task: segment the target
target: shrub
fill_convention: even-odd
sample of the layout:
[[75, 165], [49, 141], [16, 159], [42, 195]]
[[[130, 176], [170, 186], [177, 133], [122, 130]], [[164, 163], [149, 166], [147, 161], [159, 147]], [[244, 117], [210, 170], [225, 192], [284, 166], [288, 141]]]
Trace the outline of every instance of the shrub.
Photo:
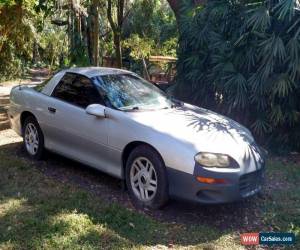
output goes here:
[[246, 1], [212, 0], [205, 5], [195, 8], [180, 20], [180, 41], [177, 83], [175, 90], [176, 95], [185, 100], [223, 113], [248, 126], [260, 141], [270, 145], [283, 145], [285, 149], [300, 149], [300, 134], [299, 129], [300, 119], [300, 12], [298, 0]]

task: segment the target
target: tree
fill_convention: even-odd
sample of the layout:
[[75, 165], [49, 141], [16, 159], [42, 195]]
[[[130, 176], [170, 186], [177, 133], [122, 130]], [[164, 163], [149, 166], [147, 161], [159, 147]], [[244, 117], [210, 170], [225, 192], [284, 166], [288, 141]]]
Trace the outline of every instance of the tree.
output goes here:
[[33, 7], [35, 2], [33, 0], [19, 1], [8, 0], [0, 2], [0, 62], [6, 62], [4, 63], [0, 63], [0, 79], [6, 79], [21, 75], [24, 68], [24, 62], [28, 62], [31, 61], [33, 47], [34, 35], [35, 31], [34, 28], [36, 20], [39, 18]]
[[181, 18], [184, 17], [185, 17], [186, 11], [192, 8], [196, 5], [203, 4], [207, 1], [205, 0], [187, 0], [181, 1], [183, 0], [167, 0], [176, 17], [178, 23], [180, 23]]
[[[122, 28], [124, 20], [127, 15], [127, 13], [125, 16], [125, 3], [128, 1], [122, 0], [108, 0], [107, 3], [107, 17], [113, 33], [113, 41], [115, 50], [117, 67], [122, 68], [122, 51], [121, 42]], [[116, 10], [116, 20], [114, 20], [114, 14], [113, 10]]]
[[[96, 66], [100, 65], [99, 64], [99, 33], [100, 29], [99, 20], [99, 10], [101, 6], [102, 8], [103, 1], [99, 0], [91, 0], [87, 2], [83, 3], [77, 0], [68, 0], [70, 1], [60, 3], [62, 4], [56, 8], [54, 6], [50, 6], [50, 8], [53, 8], [52, 12], [49, 12], [52, 17], [52, 23], [58, 26], [67, 26], [69, 41], [69, 48], [71, 60], [74, 64], [84, 65], [88, 64]], [[58, 18], [55, 18], [55, 13], [64, 11], [66, 13]]]
[[179, 14], [179, 10], [180, 10], [179, 6], [179, 2], [181, 1], [175, 0], [167, 0], [171, 8], [174, 12], [177, 17]]
[[262, 143], [269, 141], [269, 145], [289, 145], [295, 149], [300, 149], [300, 101], [300, 19], [299, 2], [295, 0], [287, 1], [257, 1], [233, 2], [228, 0], [222, 1], [210, 0], [204, 8], [195, 8], [189, 18], [181, 19], [180, 32], [180, 42], [176, 92], [180, 98], [201, 106], [224, 113], [248, 126]]
[[99, 0], [92, 0], [92, 1], [88, 9], [88, 25], [87, 29], [88, 45], [88, 50], [90, 61], [91, 64], [95, 66], [99, 66], [99, 28], [100, 30], [99, 21]]

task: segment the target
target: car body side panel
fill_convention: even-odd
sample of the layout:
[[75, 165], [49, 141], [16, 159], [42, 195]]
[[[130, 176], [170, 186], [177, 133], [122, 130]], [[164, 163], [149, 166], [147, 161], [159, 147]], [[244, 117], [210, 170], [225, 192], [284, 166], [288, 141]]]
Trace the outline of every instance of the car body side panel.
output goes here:
[[[49, 150], [63, 155], [70, 158], [108, 173], [121, 179], [121, 165], [119, 160], [123, 152], [115, 148], [108, 146], [108, 136], [106, 128], [108, 126], [107, 119], [103, 118], [99, 118], [86, 114], [85, 110], [70, 104], [58, 100], [36, 91], [28, 87], [12, 90], [12, 101], [10, 106], [9, 113], [14, 119], [11, 119], [12, 127], [20, 136], [21, 134], [20, 114], [25, 111], [32, 113], [38, 121], [44, 135], [45, 147]], [[55, 114], [49, 112], [48, 107], [53, 107], [57, 110]]]
[[11, 127], [17, 134], [21, 136], [22, 134], [20, 120], [21, 109], [22, 110], [23, 99], [20, 93], [20, 88], [19, 86], [13, 88], [10, 94], [10, 103], [8, 111], [8, 115]]
[[45, 114], [44, 109], [44, 104], [43, 100], [46, 96], [36, 91], [32, 88], [28, 86], [19, 86], [21, 87], [16, 87], [12, 89], [11, 93], [10, 102], [10, 106], [8, 112], [12, 128], [20, 135], [22, 135], [21, 126], [21, 114], [24, 112], [29, 112], [35, 115], [35, 116], [39, 121], [42, 128]]
[[[185, 109], [181, 108], [170, 110], [170, 109], [158, 111], [147, 111], [125, 112], [109, 109], [109, 129], [110, 133], [109, 140], [109, 145], [122, 151], [128, 142], [135, 141], [141, 141], [150, 144], [161, 154], [166, 166], [193, 175], [195, 162], [193, 157], [200, 152], [210, 152], [227, 154], [233, 158], [240, 166], [239, 175], [247, 174], [260, 169], [262, 160], [260, 151], [249, 132], [234, 122], [223, 117], [202, 109], [198, 111], [196, 108], [191, 109], [188, 104]], [[224, 173], [231, 173], [237, 171], [229, 168], [212, 168], [208, 170], [213, 174]], [[195, 126], [194, 121], [201, 124], [205, 116], [207, 126]], [[218, 118], [217, 122], [213, 121]], [[193, 119], [191, 122], [191, 114]]]
[[48, 106], [56, 109], [55, 113], [48, 112], [47, 119], [45, 119], [43, 129], [48, 140], [47, 147], [49, 150], [54, 151], [108, 173], [115, 176], [120, 177], [120, 166], [118, 169], [111, 167], [111, 155], [121, 154], [121, 153], [109, 147], [107, 143], [108, 142], [107, 125], [107, 120], [103, 118], [97, 118], [86, 113], [84, 109], [75, 106], [51, 97], [45, 97], [44, 103]]
[[[192, 174], [194, 167], [194, 158], [195, 150], [193, 145], [184, 143], [166, 134], [149, 127], [140, 124], [131, 119], [131, 112], [124, 112], [107, 108], [107, 111], [109, 123], [109, 145], [117, 150], [123, 152], [124, 149], [129, 142], [137, 141], [146, 143], [150, 145], [158, 151], [162, 157], [166, 165], [179, 170]], [[121, 165], [121, 158], [112, 163], [116, 165]]]

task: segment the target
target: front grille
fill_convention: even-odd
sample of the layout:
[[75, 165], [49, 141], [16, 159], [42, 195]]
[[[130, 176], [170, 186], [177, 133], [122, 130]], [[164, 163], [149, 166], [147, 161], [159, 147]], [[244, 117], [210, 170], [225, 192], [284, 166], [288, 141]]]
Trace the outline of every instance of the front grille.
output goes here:
[[259, 170], [251, 173], [246, 174], [240, 177], [239, 186], [240, 192], [242, 196], [242, 197], [246, 197], [258, 192], [261, 188], [263, 181], [263, 170]]

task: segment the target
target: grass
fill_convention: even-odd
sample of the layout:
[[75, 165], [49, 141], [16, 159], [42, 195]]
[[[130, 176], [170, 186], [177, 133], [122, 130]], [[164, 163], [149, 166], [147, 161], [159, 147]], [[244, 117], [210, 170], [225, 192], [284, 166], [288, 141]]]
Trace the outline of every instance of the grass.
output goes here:
[[[285, 161], [276, 161], [274, 160], [268, 163], [268, 174], [270, 178], [271, 186], [272, 184], [277, 187], [269, 190], [268, 199], [265, 200], [264, 205], [264, 215], [265, 223], [272, 227], [274, 231], [289, 232], [294, 232], [298, 237], [300, 233], [300, 167], [300, 163], [296, 164], [291, 162]], [[297, 243], [298, 248], [300, 248], [299, 239]]]
[[[133, 249], [161, 249], [169, 247], [178, 248], [211, 249], [238, 249], [243, 248], [240, 244], [238, 228], [224, 229], [203, 223], [190, 224], [165, 222], [124, 207], [122, 205], [105, 202], [90, 192], [74, 185], [62, 182], [46, 176], [36, 165], [26, 159], [15, 156], [12, 150], [7, 147], [0, 147], [0, 249]], [[299, 165], [293, 164], [286, 165], [277, 161], [271, 161], [268, 165], [268, 175], [271, 181], [277, 182], [267, 192], [265, 197], [260, 199], [260, 206], [259, 210], [264, 220], [256, 231], [261, 231], [273, 228], [273, 231], [292, 231], [299, 234], [300, 228], [300, 172]], [[294, 246], [299, 249], [300, 245]]]

